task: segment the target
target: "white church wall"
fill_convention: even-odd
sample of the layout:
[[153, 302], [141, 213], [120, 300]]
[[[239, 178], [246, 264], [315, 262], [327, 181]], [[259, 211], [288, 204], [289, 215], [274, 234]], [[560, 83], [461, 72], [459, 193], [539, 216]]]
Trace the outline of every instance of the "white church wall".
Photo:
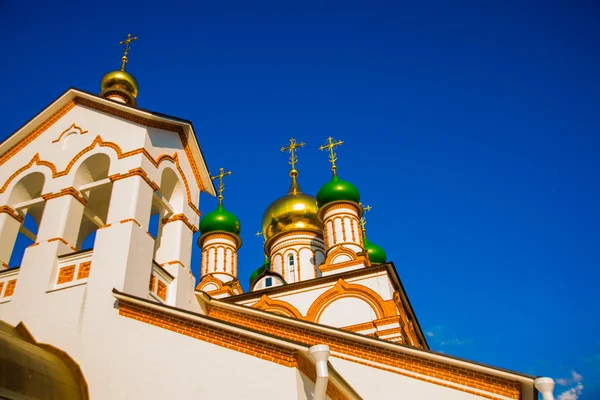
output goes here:
[[297, 386], [295, 369], [264, 360], [118, 315], [116, 308], [106, 317], [88, 326], [92, 328], [97, 324], [97, 329], [85, 330], [80, 349], [73, 357], [78, 361], [89, 384], [91, 398], [105, 399], [157, 399], [161, 398], [178, 399], [204, 398], [287, 399], [296, 399]]
[[479, 396], [417, 379], [371, 367], [338, 358], [334, 356], [329, 359], [334, 367], [344, 378], [363, 398], [372, 400], [407, 399], [422, 400], [440, 399], [449, 400], [473, 400], [487, 398], [483, 396]]
[[331, 326], [342, 327], [354, 325], [377, 319], [377, 317], [372, 307], [366, 302], [364, 300], [352, 297], [345, 297], [335, 301], [328, 305], [319, 317], [318, 323]]

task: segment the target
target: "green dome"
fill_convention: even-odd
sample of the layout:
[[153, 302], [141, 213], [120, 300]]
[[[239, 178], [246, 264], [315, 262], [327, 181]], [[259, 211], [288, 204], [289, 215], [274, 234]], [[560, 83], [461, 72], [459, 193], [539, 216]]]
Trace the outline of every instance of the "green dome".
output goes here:
[[317, 200], [319, 207], [331, 202], [344, 200], [359, 203], [360, 201], [360, 195], [358, 189], [352, 184], [339, 178], [337, 175], [334, 175], [331, 181], [330, 181], [320, 188], [317, 194]]
[[365, 237], [364, 240], [364, 247], [368, 254], [370, 260], [372, 264], [382, 264], [386, 262], [387, 257], [386, 253], [383, 248], [371, 242]]
[[241, 227], [239, 221], [235, 215], [225, 210], [223, 206], [219, 205], [215, 210], [205, 215], [200, 222], [200, 230], [201, 234], [204, 234], [215, 231], [224, 231], [238, 235], [239, 235]]
[[264, 271], [268, 270], [270, 266], [270, 262], [269, 260], [265, 260], [265, 261], [261, 267], [260, 267], [251, 273], [249, 280], [250, 286], [252, 286], [257, 277], [263, 273]]

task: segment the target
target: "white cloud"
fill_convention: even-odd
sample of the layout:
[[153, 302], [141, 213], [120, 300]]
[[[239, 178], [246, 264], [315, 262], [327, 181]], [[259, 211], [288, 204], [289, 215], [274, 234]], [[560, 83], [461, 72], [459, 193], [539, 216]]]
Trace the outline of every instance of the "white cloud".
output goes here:
[[[559, 400], [578, 400], [584, 388], [583, 384], [579, 381], [576, 386], [560, 394], [556, 399]], [[581, 375], [577, 374], [577, 376], [581, 378]]]
[[434, 335], [434, 333], [430, 331], [427, 331], [426, 334], [426, 336], [431, 337], [435, 336]]
[[562, 386], [567, 386], [572, 385], [572, 384], [581, 382], [583, 379], [583, 377], [575, 371], [573, 369], [571, 372], [571, 378], [560, 378], [556, 379], [556, 383]]

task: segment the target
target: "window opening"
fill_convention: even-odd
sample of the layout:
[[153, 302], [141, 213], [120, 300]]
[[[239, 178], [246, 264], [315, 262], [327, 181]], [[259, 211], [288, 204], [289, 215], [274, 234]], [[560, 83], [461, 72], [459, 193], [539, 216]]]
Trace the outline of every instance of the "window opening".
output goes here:
[[265, 287], [269, 287], [272, 286], [272, 278], [270, 277], [265, 279]]

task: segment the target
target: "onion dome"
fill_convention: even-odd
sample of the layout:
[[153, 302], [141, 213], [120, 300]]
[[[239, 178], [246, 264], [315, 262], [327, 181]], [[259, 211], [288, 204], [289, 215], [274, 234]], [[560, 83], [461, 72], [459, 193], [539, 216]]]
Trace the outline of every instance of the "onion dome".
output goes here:
[[322, 236], [323, 226], [317, 217], [318, 206], [315, 198], [302, 192], [297, 182], [298, 171], [293, 168], [290, 174], [292, 181], [289, 191], [286, 195], [276, 200], [268, 207], [263, 215], [262, 222], [262, 230], [266, 243], [266, 249], [271, 239], [286, 232], [299, 231], [313, 231]]
[[237, 235], [239, 235], [241, 228], [238, 218], [230, 212], [225, 210], [222, 204], [219, 204], [217, 208], [203, 217], [200, 223], [200, 231], [202, 235], [210, 232], [219, 231], [223, 231]]
[[364, 240], [364, 248], [367, 253], [372, 264], [382, 264], [386, 262], [387, 258], [386, 253], [383, 248], [369, 241], [365, 235]]
[[318, 190], [317, 199], [319, 207], [321, 207], [329, 203], [337, 201], [349, 201], [359, 203], [360, 201], [360, 195], [358, 189], [351, 183], [341, 179], [334, 173], [332, 179]]
[[262, 266], [255, 270], [254, 270], [250, 276], [249, 281], [250, 287], [251, 287], [258, 277], [266, 271], [270, 269], [270, 261], [267, 259], [265, 259], [264, 264], [263, 262]]
[[125, 45], [123, 56], [121, 58], [122, 61], [120, 70], [115, 70], [108, 73], [101, 79], [101, 91], [100, 95], [106, 98], [123, 102], [130, 105], [136, 105], [136, 99], [138, 94], [139, 88], [137, 81], [130, 73], [126, 72], [126, 65], [128, 61], [128, 56], [132, 42], [138, 39], [137, 37], [132, 37], [130, 33], [126, 38], [118, 44]]
[[137, 96], [139, 91], [139, 86], [136, 79], [129, 73], [123, 70], [116, 70], [108, 73], [101, 79], [101, 96], [109, 98], [115, 98], [120, 99], [126, 103], [131, 105], [135, 105]]

